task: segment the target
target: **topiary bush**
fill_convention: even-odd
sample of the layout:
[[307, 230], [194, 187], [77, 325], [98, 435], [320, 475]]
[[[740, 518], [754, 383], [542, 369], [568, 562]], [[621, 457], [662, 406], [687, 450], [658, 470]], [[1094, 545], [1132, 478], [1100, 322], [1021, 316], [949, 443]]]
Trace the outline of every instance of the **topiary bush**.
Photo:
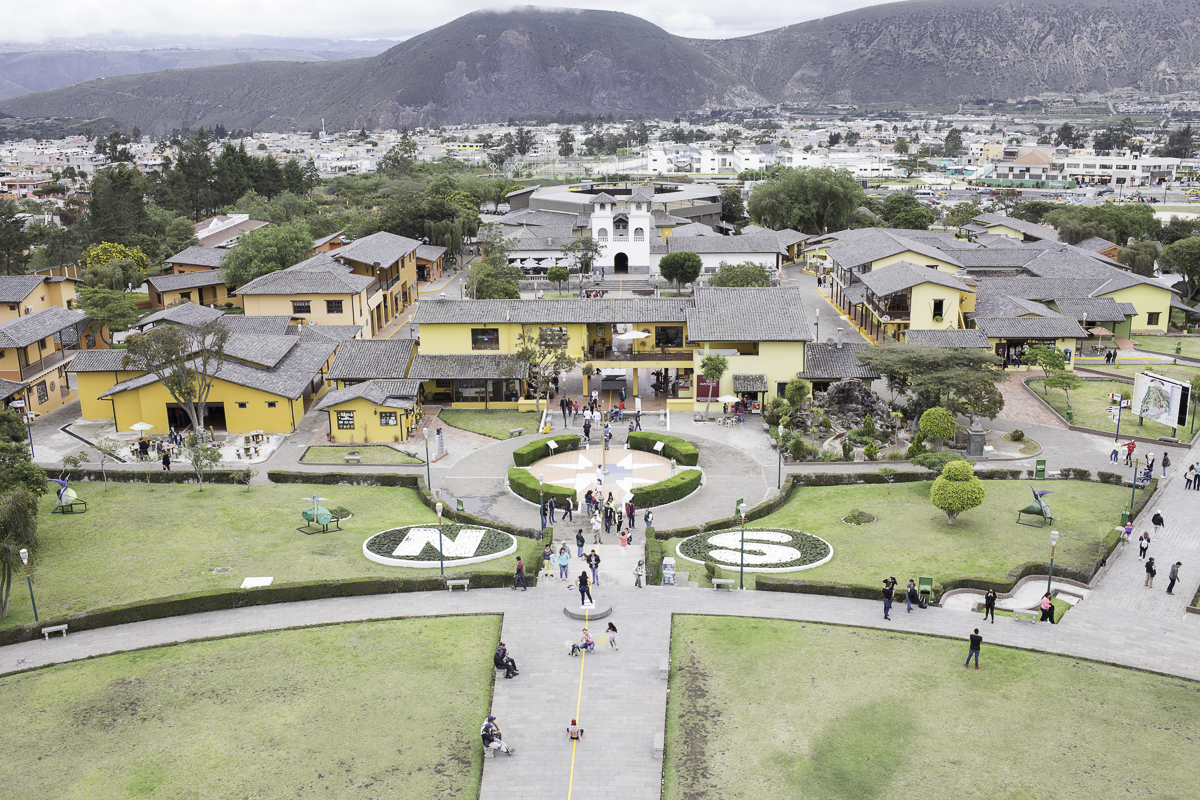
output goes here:
[[697, 448], [689, 442], [678, 437], [654, 433], [636, 431], [628, 433], [627, 440], [629, 448], [649, 452], [654, 452], [654, 445], [661, 440], [664, 444], [662, 455], [667, 458], [674, 459], [679, 465], [688, 466], [697, 466], [699, 454]]
[[827, 414], [822, 417], [819, 423], [819, 427], [823, 430], [828, 431], [832, 429], [833, 425], [832, 418]]
[[877, 460], [879, 453], [879, 447], [873, 442], [864, 448], [864, 455], [868, 461], [873, 461]]
[[854, 457], [854, 449], [852, 443], [844, 438], [841, 444], [842, 456], [843, 460], [852, 461]]
[[550, 456], [549, 443], [553, 441], [559, 446], [556, 452], [565, 452], [579, 449], [581, 437], [577, 435], [563, 434], [536, 440], [514, 450], [513, 455], [514, 464], [519, 467], [528, 466]]
[[674, 476], [666, 480], [644, 486], [633, 488], [631, 492], [635, 503], [640, 508], [652, 507], [663, 505], [686, 497], [701, 486], [702, 472], [697, 469], [682, 470]]
[[911, 460], [913, 464], [930, 470], [939, 474], [943, 472], [945, 466], [949, 463], [957, 461], [965, 461], [965, 458], [959, 453], [955, 451], [944, 451], [935, 453], [925, 453]]
[[933, 505], [947, 514], [949, 524], [953, 525], [959, 514], [982, 504], [986, 496], [986, 490], [982, 483], [974, 473], [972, 465], [963, 459], [946, 464], [930, 491], [930, 500]]
[[1023, 440], [1025, 436], [1024, 432], [1020, 429], [1015, 429], [1010, 432], [1009, 436], [1011, 441], [1015, 442], [1019, 442]]
[[542, 498], [548, 499], [554, 497], [557, 505], [561, 507], [564, 500], [569, 497], [578, 509], [578, 501], [577, 494], [574, 489], [552, 485], [547, 483], [542, 484], [540, 493], [538, 479], [527, 470], [513, 467], [508, 470], [508, 484], [514, 493], [530, 502], [539, 503]]

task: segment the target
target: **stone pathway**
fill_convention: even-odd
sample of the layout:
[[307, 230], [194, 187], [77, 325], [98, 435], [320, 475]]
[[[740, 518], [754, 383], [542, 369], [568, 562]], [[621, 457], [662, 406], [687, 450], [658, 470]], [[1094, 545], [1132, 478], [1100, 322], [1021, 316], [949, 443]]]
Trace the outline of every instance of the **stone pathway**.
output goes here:
[[1003, 419], [1066, 429], [1067, 425], [1055, 414], [1040, 402], [1022, 380], [1029, 373], [1009, 371], [1009, 379], [997, 384], [1004, 398], [1004, 407], [1001, 413]]

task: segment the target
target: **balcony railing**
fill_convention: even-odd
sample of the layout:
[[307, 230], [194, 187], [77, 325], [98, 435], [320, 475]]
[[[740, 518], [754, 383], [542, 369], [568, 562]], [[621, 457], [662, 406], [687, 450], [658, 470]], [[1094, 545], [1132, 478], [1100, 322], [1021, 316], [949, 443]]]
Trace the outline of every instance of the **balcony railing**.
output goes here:
[[906, 321], [910, 318], [911, 308], [907, 306], [902, 307], [895, 305], [890, 305], [885, 307], [872, 297], [867, 297], [867, 304], [875, 313], [877, 317], [881, 318], [886, 315], [890, 321]]
[[593, 348], [589, 351], [585, 350], [583, 356], [585, 360], [600, 361], [641, 362], [668, 361], [693, 361], [693, 354], [689, 351], [659, 349], [631, 351], [616, 351], [611, 348]]
[[21, 379], [25, 380], [33, 377], [56, 365], [61, 363], [73, 356], [79, 352], [77, 348], [65, 348], [60, 350], [47, 354], [41, 359], [25, 367], [20, 370]]

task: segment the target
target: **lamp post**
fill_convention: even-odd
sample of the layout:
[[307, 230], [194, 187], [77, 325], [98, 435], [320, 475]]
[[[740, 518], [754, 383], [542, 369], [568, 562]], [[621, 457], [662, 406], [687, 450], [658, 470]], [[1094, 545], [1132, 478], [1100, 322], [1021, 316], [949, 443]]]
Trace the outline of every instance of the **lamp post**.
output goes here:
[[739, 589], [744, 591], [744, 558], [745, 554], [744, 550], [745, 536], [746, 508], [744, 501], [738, 503], [737, 509], [740, 514], [741, 520], [741, 555], [740, 557], [741, 561], [739, 571]]
[[815, 309], [815, 320], [814, 324], [816, 329], [816, 342], [819, 343], [820, 342], [819, 331], [819, 317], [820, 311], [819, 307]]
[[410, 315], [408, 319], [408, 325], [410, 333], [410, 340], [414, 339], [414, 332], [413, 319], [414, 315]]
[[539, 535], [540, 539], [540, 531], [544, 530], [545, 526], [545, 519], [543, 511], [544, 507], [544, 489], [543, 485], [544, 481], [544, 473], [539, 473], [537, 477], [539, 482], [539, 520], [540, 520]]
[[1053, 567], [1056, 543], [1060, 534], [1055, 530], [1051, 532], [1050, 542], [1051, 540], [1049, 573], [1047, 587], [1047, 593], [1051, 592], [1051, 585], [1053, 573]]
[[784, 444], [783, 435], [784, 437], [784, 427], [781, 422], [778, 426], [778, 438], [777, 442], [778, 458], [778, 483], [777, 488], [781, 490], [782, 482], [782, 452]]
[[27, 549], [23, 548], [19, 550], [19, 555], [24, 567], [27, 579], [33, 610], [35, 617], [35, 622], [39, 621], [37, 609], [32, 587], [30, 567], [29, 566], [29, 554]]
[[443, 528], [443, 503], [437, 502], [435, 508], [439, 522], [439, 560], [440, 574], [444, 579], [444, 557]]
[[432, 493], [430, 466], [429, 441], [429, 432], [427, 427], [424, 431], [424, 436], [426, 456], [427, 476], [427, 487]]

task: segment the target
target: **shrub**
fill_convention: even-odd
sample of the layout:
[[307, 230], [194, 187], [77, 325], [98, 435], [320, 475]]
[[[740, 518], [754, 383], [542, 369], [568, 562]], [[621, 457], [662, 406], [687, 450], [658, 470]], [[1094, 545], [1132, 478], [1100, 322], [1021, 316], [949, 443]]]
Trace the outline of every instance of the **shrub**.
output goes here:
[[[134, 471], [114, 471], [106, 473], [108, 480], [114, 482], [147, 482], [165, 484], [185, 484], [198, 482], [195, 473], [189, 469], [188, 471], [171, 472], [138, 470]], [[205, 472], [205, 481], [210, 483], [231, 484], [242, 483], [243, 470], [214, 470]], [[71, 481], [102, 481], [104, 478], [101, 470], [80, 468], [63, 470], [65, 477]], [[174, 462], [179, 466], [185, 462]]]
[[953, 415], [945, 409], [940, 407], [935, 407], [927, 410], [921, 416], [919, 426], [925, 437], [939, 442], [954, 436], [957, 428], [957, 424]]
[[682, 470], [674, 476], [663, 481], [631, 489], [635, 504], [640, 508], [652, 507], [666, 504], [685, 497], [695, 491], [701, 484], [702, 472], [697, 469]]
[[764, 418], [768, 425], [773, 427], [784, 421], [785, 425], [790, 422], [790, 416], [793, 409], [786, 399], [778, 396], [772, 398], [768, 401], [764, 410]]
[[789, 404], [794, 408], [800, 408], [808, 397], [811, 389], [811, 385], [808, 381], [798, 378], [793, 378], [785, 385], [785, 396]]
[[912, 459], [913, 464], [940, 474], [948, 463], [956, 461], [965, 461], [965, 458], [959, 453], [955, 451], [943, 451], [936, 453], [925, 453]]
[[864, 448], [864, 455], [869, 461], [873, 461], [877, 460], [879, 452], [879, 447], [873, 442]]
[[662, 542], [658, 538], [653, 527], [645, 530], [645, 547], [646, 553], [645, 564], [647, 585], [660, 585], [662, 580], [662, 562], [664, 555]]
[[952, 461], [944, 466], [940, 476], [935, 480], [930, 492], [930, 500], [935, 507], [947, 513], [949, 524], [953, 525], [958, 515], [967, 510], [981, 505], [986, 495], [986, 490], [979, 478], [975, 475], [971, 464], [961, 458], [957, 461]]
[[873, 434], [877, 431], [873, 417], [869, 414], [864, 416], [863, 422], [861, 427], [861, 431], [866, 434]]
[[536, 440], [514, 450], [513, 457], [515, 465], [519, 467], [528, 466], [550, 456], [549, 443], [553, 441], [559, 446], [557, 452], [565, 452], [579, 449], [580, 439], [579, 435], [563, 434]]
[[1010, 432], [1009, 436], [1012, 442], [1018, 442], [1022, 441], [1026, 437], [1023, 431], [1019, 429], [1015, 429]]
[[863, 428], [848, 431], [846, 438], [855, 444], [865, 446], [874, 442], [877, 434], [874, 432], [868, 432]]
[[[420, 486], [422, 476], [411, 474], [379, 473], [336, 473], [295, 472], [280, 470], [269, 470], [267, 474], [270, 482], [284, 484], [355, 485], [416, 488]], [[159, 475], [172, 473], [153, 473]]]
[[843, 460], [850, 461], [854, 459], [854, 449], [852, 443], [844, 438], [841, 444], [842, 456]]
[[828, 431], [832, 429], [833, 425], [832, 420], [830, 416], [826, 414], [826, 415], [822, 417], [819, 423], [819, 427], [823, 430]]
[[811, 450], [801, 436], [795, 436], [791, 438], [788, 448], [791, 457], [796, 460], [804, 460]]
[[1096, 474], [1101, 483], [1116, 485], [1122, 485], [1124, 481], [1123, 477], [1121, 474], [1104, 471], [1100, 471]]
[[552, 497], [561, 508], [562, 501], [569, 497], [578, 505], [577, 493], [574, 489], [552, 485], [547, 483], [542, 484], [540, 493], [538, 479], [525, 469], [513, 467], [508, 470], [508, 480], [509, 486], [519, 497], [538, 504], [542, 498], [548, 499]]
[[706, 575], [710, 582], [715, 578], [719, 577], [720, 575], [719, 569], [715, 563], [707, 560], [704, 565]]
[[627, 441], [630, 449], [652, 452], [655, 444], [660, 441], [664, 442], [662, 455], [667, 458], [673, 459], [681, 466], [697, 466], [699, 454], [697, 448], [690, 443], [680, 438], [661, 434], [635, 431], [628, 434]]
[[907, 448], [906, 457], [911, 460], [914, 460], [920, 456], [927, 454], [928, 450], [923, 442], [915, 441]]
[[348, 519], [352, 516], [352, 512], [346, 507], [339, 506], [329, 510], [332, 517], [338, 520], [343, 520]]
[[898, 450], [891, 450], [886, 454], [885, 459], [889, 461], [901, 461], [906, 460], [907, 456], [905, 451], [896, 449]]

